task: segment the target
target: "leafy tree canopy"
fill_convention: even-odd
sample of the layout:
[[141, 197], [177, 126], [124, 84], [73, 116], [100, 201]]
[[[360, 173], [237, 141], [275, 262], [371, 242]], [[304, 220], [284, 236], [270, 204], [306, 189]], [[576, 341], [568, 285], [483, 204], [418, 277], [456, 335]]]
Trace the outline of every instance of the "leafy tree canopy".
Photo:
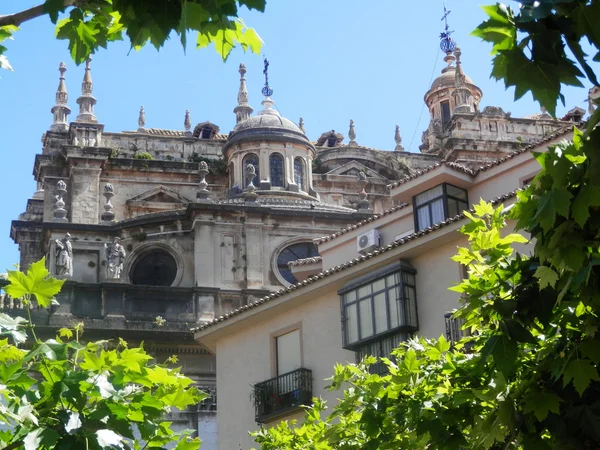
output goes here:
[[0, 68], [12, 69], [6, 56], [6, 41], [12, 37], [22, 23], [44, 16], [48, 17], [56, 26], [56, 37], [67, 41], [72, 58], [79, 65], [101, 47], [106, 48], [109, 42], [123, 39], [124, 35], [129, 39], [132, 48], [139, 49], [149, 42], [158, 50], [173, 33], [179, 36], [182, 46], [186, 48], [189, 34], [195, 35], [196, 47], [203, 48], [212, 44], [219, 55], [226, 60], [232, 49], [238, 45], [255, 53], [259, 53], [263, 42], [254, 29], [248, 28], [238, 16], [240, 7], [264, 11], [266, 0], [56, 0], [47, 0], [38, 6], [12, 14], [0, 15]]
[[[469, 267], [468, 278], [452, 289], [462, 295], [464, 305], [454, 314], [471, 334], [453, 346], [443, 337], [436, 339], [414, 338], [394, 351], [391, 359], [382, 358], [389, 372], [381, 377], [368, 371], [377, 358], [367, 357], [358, 365], [336, 366], [331, 389], [345, 389], [341, 399], [326, 416], [324, 403], [316, 398], [302, 425], [284, 422], [275, 427], [252, 433], [261, 449], [442, 449], [600, 450], [600, 214], [600, 109], [596, 109], [586, 124], [585, 132], [575, 129], [573, 141], [553, 145], [545, 152], [534, 155], [542, 168], [530, 186], [517, 193], [517, 200], [508, 213], [482, 201], [467, 215], [471, 221], [460, 229], [469, 239], [469, 248], [459, 248], [454, 260]], [[600, 0], [541, 0], [524, 2], [517, 12], [501, 4], [483, 8], [490, 18], [473, 33], [493, 44], [494, 61], [493, 76], [516, 88], [517, 98], [530, 91], [552, 114], [561, 95], [561, 84], [579, 84], [584, 76], [597, 87], [597, 78], [581, 49], [581, 42], [587, 40], [599, 51]], [[513, 253], [513, 244], [533, 238], [535, 244], [532, 258]], [[502, 233], [507, 216], [516, 221], [516, 227], [528, 235]], [[564, 49], [569, 48], [576, 61], [569, 60]]]
[[[174, 408], [182, 410], [208, 396], [192, 386], [192, 380], [180, 374], [178, 370], [157, 363], [141, 348], [131, 348], [121, 339], [116, 342], [102, 341], [85, 343], [81, 341], [83, 326], [77, 325], [72, 329], [62, 328], [55, 339], [43, 341], [37, 338], [31, 319], [16, 318], [0, 313], [0, 421], [4, 426], [0, 434], [0, 448], [32, 450], [73, 449], [117, 449], [174, 448], [178, 450], [198, 450], [201, 440], [188, 437], [193, 430], [174, 432], [164, 417]], [[7, 294], [23, 301], [28, 313], [34, 303], [42, 307], [49, 307], [64, 282], [50, 277], [43, 259], [30, 266], [26, 274], [19, 271], [8, 271]], [[27, 331], [31, 332], [34, 344], [29, 351], [19, 347], [27, 338]], [[169, 362], [177, 363], [173, 356]]]

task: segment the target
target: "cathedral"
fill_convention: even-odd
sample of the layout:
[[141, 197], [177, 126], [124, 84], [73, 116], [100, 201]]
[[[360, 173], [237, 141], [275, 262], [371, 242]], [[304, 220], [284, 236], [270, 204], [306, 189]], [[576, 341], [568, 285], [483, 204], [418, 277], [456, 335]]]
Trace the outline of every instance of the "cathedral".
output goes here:
[[[193, 124], [187, 111], [180, 130], [146, 128], [144, 110], [140, 108], [137, 130], [118, 132], [105, 130], [100, 117], [95, 116], [91, 61], [86, 62], [76, 118], [71, 120], [64, 63], [59, 66], [60, 75], [50, 128], [43, 133], [41, 151], [34, 157], [33, 172], [38, 189], [27, 202], [25, 212], [11, 223], [10, 235], [19, 248], [21, 270], [45, 256], [51, 275], [67, 280], [55, 307], [31, 312], [39, 333], [52, 337], [57, 329], [83, 321], [88, 339], [109, 339], [118, 336], [135, 343], [144, 342], [145, 348], [161, 360], [176, 354], [184, 372], [213, 395], [196, 408], [174, 414], [177, 425], [198, 429], [207, 449], [215, 448], [216, 365], [214, 356], [194, 340], [189, 330], [316, 273], [310, 264], [293, 264], [298, 260], [317, 260], [319, 256], [314, 240], [397, 207], [389, 194], [390, 185], [444, 163], [474, 170], [582, 120], [585, 111], [576, 107], [558, 121], [545, 112], [517, 119], [497, 106], [480, 106], [483, 92], [464, 71], [461, 52], [450, 39], [442, 41], [446, 65], [423, 97], [431, 116], [417, 154], [404, 151], [398, 126], [395, 131], [395, 151], [384, 151], [357, 145], [353, 121], [346, 136], [331, 129], [313, 139], [305, 134], [302, 119], [296, 123], [278, 113], [268, 81], [268, 65], [266, 61], [262, 104], [255, 113], [246, 86], [246, 68], [241, 63], [234, 129], [224, 132], [212, 122]], [[5, 312], [20, 314], [19, 301], [4, 296], [0, 305]]]

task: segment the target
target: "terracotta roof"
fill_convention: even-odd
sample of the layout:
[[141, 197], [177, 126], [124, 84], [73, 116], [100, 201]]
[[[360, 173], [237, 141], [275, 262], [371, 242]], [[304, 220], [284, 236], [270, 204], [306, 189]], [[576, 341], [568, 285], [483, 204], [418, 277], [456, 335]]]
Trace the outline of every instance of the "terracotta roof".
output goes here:
[[313, 257], [300, 259], [288, 262], [288, 266], [290, 267], [295, 266], [299, 266], [313, 264], [323, 261], [321, 256], [315, 256]]
[[474, 176], [481, 172], [507, 161], [520, 154], [524, 153], [533, 149], [544, 143], [548, 142], [556, 138], [567, 134], [572, 131], [572, 127], [564, 127], [552, 133], [540, 140], [507, 154], [504, 156], [475, 169], [470, 169], [460, 164], [444, 160], [426, 168], [416, 171], [414, 174], [397, 181], [389, 185], [390, 188], [396, 187], [421, 176], [443, 165], [447, 166], [453, 169], [461, 171], [469, 175]]
[[442, 166], [446, 166], [456, 170], [460, 171], [469, 175], [474, 176], [476, 172], [460, 164], [444, 160], [428, 167], [416, 171], [412, 174], [388, 185], [391, 188], [398, 186], [421, 176], [437, 168]]
[[[403, 238], [397, 240], [386, 246], [362, 256], [361, 256], [312, 276], [303, 281], [280, 290], [234, 310], [228, 313], [191, 330], [192, 331], [201, 331], [225, 321], [234, 316], [239, 315], [249, 310], [296, 290], [354, 266], [379, 255], [390, 251], [407, 243], [465, 218], [464, 212], [452, 218], [451, 218], [420, 231], [411, 234]], [[496, 198], [492, 200], [492, 204], [496, 205], [510, 198], [515, 197], [519, 189]], [[474, 214], [474, 208], [468, 211]]]
[[[181, 130], [172, 130], [156, 128], [146, 128], [143, 132], [147, 134], [158, 136], [178, 137], [182, 137], [186, 136], [185, 132]], [[225, 140], [228, 138], [228, 134], [223, 134], [217, 133], [213, 136], [212, 140]]]
[[356, 229], [368, 224], [382, 217], [386, 216], [406, 207], [409, 204], [403, 203], [403, 204], [396, 206], [384, 211], [380, 214], [376, 214], [369, 218], [347, 227], [340, 230], [330, 235], [324, 236], [313, 240], [314, 243], [318, 245], [325, 242], [329, 241], [333, 239]]

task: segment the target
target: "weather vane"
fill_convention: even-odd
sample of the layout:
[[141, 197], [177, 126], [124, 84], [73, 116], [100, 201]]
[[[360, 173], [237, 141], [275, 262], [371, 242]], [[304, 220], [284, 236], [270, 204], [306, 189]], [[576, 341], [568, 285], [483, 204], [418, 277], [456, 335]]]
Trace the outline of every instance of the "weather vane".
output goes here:
[[271, 97], [273, 93], [273, 89], [269, 86], [268, 73], [269, 62], [265, 56], [264, 61], [264, 68], [263, 73], [265, 76], [265, 85], [262, 90], [262, 94], [267, 97]]
[[454, 31], [449, 30], [448, 20], [447, 19], [451, 11], [447, 9], [444, 2], [444, 14], [441, 20], [445, 22], [445, 30], [440, 35], [440, 47], [444, 52], [448, 53], [453, 51], [456, 47], [456, 43], [451, 37], [451, 35]]

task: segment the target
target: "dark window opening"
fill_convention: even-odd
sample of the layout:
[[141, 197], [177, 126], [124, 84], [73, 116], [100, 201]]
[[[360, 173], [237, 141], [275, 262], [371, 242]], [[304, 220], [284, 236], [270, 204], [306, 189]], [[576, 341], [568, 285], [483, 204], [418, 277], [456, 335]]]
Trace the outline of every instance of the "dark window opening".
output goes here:
[[383, 350], [377, 350], [382, 344], [377, 344], [393, 334], [411, 333], [418, 330], [418, 322], [416, 288], [416, 271], [406, 263], [401, 263], [378, 275], [374, 278], [348, 286], [340, 291], [341, 300], [344, 348], [357, 351], [363, 356], [370, 353], [376, 356], [387, 356], [390, 343], [386, 344], [386, 355], [380, 354]]
[[335, 147], [337, 143], [337, 138], [334, 136], [330, 136], [327, 140], [327, 147]]
[[140, 257], [133, 267], [130, 273], [131, 283], [135, 285], [166, 286], [171, 286], [175, 280], [177, 273], [177, 264], [174, 257], [164, 250], [153, 250]]
[[306, 191], [305, 184], [305, 168], [304, 163], [301, 158], [296, 158], [294, 161], [294, 168], [295, 182], [298, 186], [301, 191]]
[[444, 183], [426, 191], [418, 195], [413, 198], [413, 206], [415, 222], [415, 230], [419, 231], [458, 215], [468, 208], [468, 200], [466, 190]]
[[309, 257], [319, 256], [318, 250], [315, 244], [311, 242], [304, 242], [302, 243], [292, 244], [284, 249], [279, 255], [277, 259], [277, 265], [280, 275], [287, 281], [292, 284], [297, 283], [297, 279], [292, 273], [288, 265], [289, 262], [300, 259], [311, 258]]
[[200, 135], [201, 139], [210, 139], [212, 138], [213, 130], [209, 127], [203, 127]]
[[271, 186], [280, 187], [284, 187], [284, 161], [283, 156], [278, 153], [274, 153], [270, 155], [270, 176]]
[[444, 127], [450, 120], [451, 118], [450, 106], [448, 101], [443, 101], [445, 102], [441, 102], [442, 119], [442, 123]]

